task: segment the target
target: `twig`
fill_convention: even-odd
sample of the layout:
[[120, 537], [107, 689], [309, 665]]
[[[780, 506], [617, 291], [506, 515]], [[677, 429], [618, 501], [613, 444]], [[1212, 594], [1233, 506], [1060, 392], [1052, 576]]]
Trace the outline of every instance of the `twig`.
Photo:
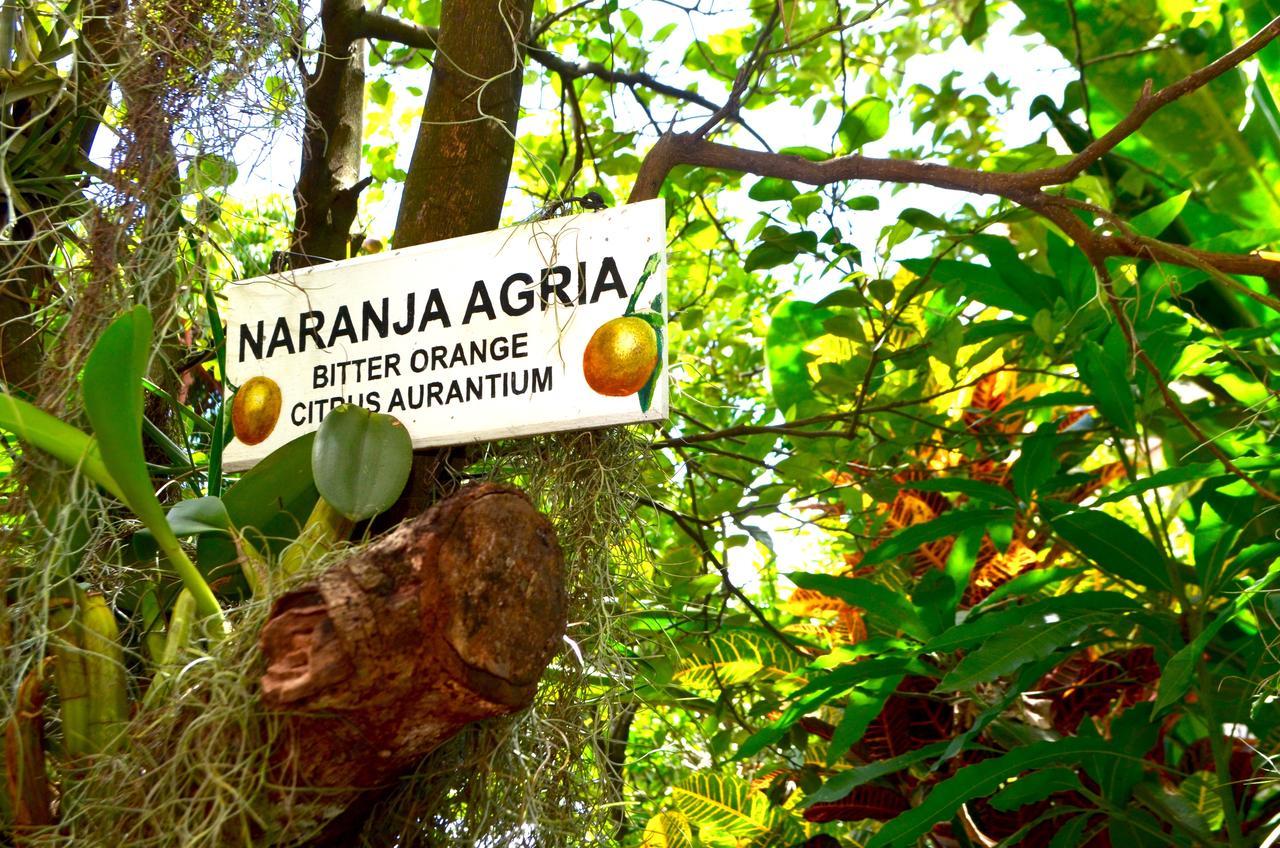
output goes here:
[[1091, 119], [1092, 109], [1088, 89], [1086, 70], [1086, 63], [1084, 58], [1082, 40], [1075, 3], [1075, 0], [1066, 0], [1066, 4], [1074, 38], [1075, 50], [1075, 63], [1078, 70], [1086, 127], [1089, 131], [1090, 137], [1093, 137], [1093, 129]]

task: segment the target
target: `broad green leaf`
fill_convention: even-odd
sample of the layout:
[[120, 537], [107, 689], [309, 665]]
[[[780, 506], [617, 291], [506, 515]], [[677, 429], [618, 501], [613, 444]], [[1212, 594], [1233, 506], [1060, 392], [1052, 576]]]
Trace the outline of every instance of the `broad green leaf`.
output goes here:
[[1127, 363], [1119, 358], [1110, 347], [1106, 348], [1091, 340], [1085, 339], [1075, 358], [1077, 369], [1102, 415], [1125, 434], [1134, 432], [1136, 425], [1136, 406], [1130, 386]]
[[840, 800], [854, 789], [869, 782], [894, 773], [940, 754], [945, 750], [947, 742], [937, 742], [889, 759], [874, 762], [844, 771], [830, 778], [817, 790], [807, 795], [800, 806], [807, 807], [813, 804]]
[[1274, 559], [1268, 573], [1235, 597], [1191, 643], [1182, 648], [1165, 664], [1159, 684], [1153, 711], [1158, 713], [1181, 699], [1191, 685], [1197, 663], [1210, 642], [1224, 626], [1235, 618], [1250, 602], [1255, 595], [1269, 586], [1280, 574], [1280, 559]]
[[1063, 767], [1053, 767], [1021, 776], [990, 799], [990, 803], [995, 809], [1007, 812], [1044, 800], [1055, 792], [1076, 790], [1081, 786], [1079, 778], [1073, 770]]
[[972, 527], [986, 527], [1013, 519], [1013, 512], [1007, 509], [987, 510], [958, 509], [949, 511], [927, 522], [910, 525], [897, 532], [867, 552], [862, 561], [862, 565], [873, 565], [912, 552], [924, 544], [956, 534]]
[[929, 632], [914, 605], [900, 593], [868, 579], [801, 572], [793, 572], [786, 575], [795, 585], [841, 599], [852, 606], [857, 607], [898, 626], [905, 632], [918, 638], [928, 638]]
[[970, 300], [1009, 311], [1030, 318], [1045, 306], [1030, 292], [1020, 291], [1003, 278], [995, 269], [984, 265], [956, 260], [909, 259], [900, 261], [902, 267], [921, 277], [928, 277], [940, 283], [954, 285], [957, 291]]
[[1051, 526], [1060, 537], [1075, 547], [1102, 571], [1153, 589], [1173, 591], [1165, 556], [1149, 539], [1129, 525], [1100, 510], [1083, 510], [1059, 515], [1050, 519]]
[[86, 412], [93, 427], [107, 470], [116, 481], [126, 503], [152, 533], [158, 545], [195, 599], [201, 616], [221, 618], [221, 610], [209, 586], [182, 549], [172, 531], [153, 489], [142, 447], [143, 379], [151, 346], [152, 318], [144, 306], [135, 306], [111, 323], [91, 350], [84, 369], [81, 388]]
[[1093, 503], [1097, 505], [1118, 502], [1156, 488], [1170, 487], [1199, 481], [1222, 473], [1222, 467], [1217, 462], [1203, 462], [1171, 467], [1143, 477], [1132, 484], [1112, 493], [1097, 498]]
[[829, 767], [837, 762], [852, 746], [861, 740], [868, 726], [882, 711], [886, 700], [897, 689], [904, 675], [893, 675], [888, 677], [868, 681], [864, 684], [855, 686], [844, 706], [842, 717], [828, 745], [826, 762]]
[[1084, 568], [1049, 567], [1036, 569], [1018, 576], [996, 588], [992, 593], [982, 600], [978, 607], [993, 605], [1006, 598], [1031, 594], [1045, 587], [1064, 580], [1079, 576], [1085, 572]]
[[339, 512], [352, 521], [366, 520], [390, 507], [400, 495], [408, 479], [412, 463], [412, 443], [405, 426], [391, 415], [373, 412], [351, 404], [343, 404], [328, 414], [317, 431], [312, 450], [312, 473], [321, 496]]
[[1006, 686], [998, 699], [989, 705], [973, 719], [968, 728], [950, 739], [938, 759], [930, 768], [930, 772], [937, 772], [943, 768], [948, 761], [969, 748], [972, 742], [984, 733], [988, 726], [1006, 712], [1013, 703], [1019, 700], [1024, 693], [1032, 689], [1060, 660], [1055, 656], [1042, 661], [1024, 666], [1010, 684]]
[[1190, 196], [1190, 191], [1188, 190], [1165, 200], [1131, 219], [1129, 223], [1132, 228], [1141, 235], [1153, 238], [1161, 233], [1180, 215]]
[[759, 201], [776, 201], [781, 200], [788, 201], [797, 196], [801, 193], [791, 181], [772, 177], [765, 177], [756, 182], [748, 192], [749, 198]]
[[925, 797], [922, 803], [884, 825], [867, 844], [867, 848], [884, 848], [910, 845], [938, 822], [950, 818], [965, 801], [990, 795], [1006, 780], [1024, 772], [1048, 766], [1059, 766], [1077, 762], [1089, 755], [1114, 756], [1112, 744], [1108, 740], [1088, 738], [1069, 738], [1055, 741], [1035, 743], [1012, 751], [1002, 756], [962, 768], [951, 778], [935, 786]]
[[5, 393], [0, 395], [0, 428], [7, 430], [24, 442], [49, 454], [72, 468], [81, 468], [90, 479], [118, 498], [124, 500], [118, 485], [103, 462], [96, 440], [74, 427], [65, 423], [26, 401]]
[[927, 642], [921, 652], [930, 653], [954, 651], [982, 641], [996, 634], [1023, 626], [1027, 621], [1048, 623], [1055, 619], [1064, 619], [1070, 616], [1101, 614], [1114, 620], [1119, 616], [1137, 611], [1143, 608], [1137, 601], [1120, 592], [1080, 591], [997, 611], [988, 611], [974, 617], [972, 613], [970, 618]]
[[1087, 616], [1040, 623], [1026, 622], [1022, 627], [997, 634], [964, 657], [940, 682], [939, 688], [946, 690], [963, 690], [1013, 672], [1027, 663], [1043, 659], [1074, 640], [1089, 624]]
[[[314, 507], [318, 497], [311, 471], [311, 452], [315, 436], [313, 431], [286, 443], [252, 468], [223, 493], [222, 500], [233, 525], [255, 545], [278, 554], [298, 533]], [[201, 566], [207, 570], [235, 560], [238, 555], [234, 542], [228, 537], [213, 535], [198, 536], [197, 549]]]
[[1196, 574], [1201, 587], [1211, 591], [1216, 587], [1229, 554], [1241, 534], [1256, 516], [1255, 502], [1258, 496], [1250, 489], [1247, 494], [1234, 496], [1221, 491], [1202, 490], [1197, 498], [1199, 510], [1192, 534], [1192, 548]]
[[[233, 531], [233, 525], [221, 498], [207, 496], [180, 501], [168, 510], [166, 518], [175, 536], [180, 538], [213, 534], [227, 536]], [[135, 534], [134, 541], [140, 553], [144, 552], [149, 556], [155, 553], [155, 538], [149, 529], [144, 528]]]
[[[1143, 702], [1132, 706], [1112, 718], [1108, 739], [1111, 748], [1106, 756], [1086, 755], [1080, 762], [1089, 778], [1093, 780], [1110, 803], [1119, 807], [1129, 802], [1134, 788], [1143, 778], [1145, 772], [1144, 757], [1156, 744], [1160, 737], [1160, 722], [1154, 721], [1151, 702]], [[1097, 739], [1097, 729], [1091, 724], [1081, 725], [1079, 735]]]
[[807, 367], [813, 356], [804, 350], [811, 341], [825, 334], [824, 322], [835, 316], [835, 312], [806, 301], [787, 299], [778, 305], [772, 313], [766, 339], [765, 354], [769, 369], [770, 385], [779, 410], [785, 415], [790, 415], [798, 403], [812, 396], [812, 381]]
[[1051, 478], [1058, 469], [1057, 449], [1059, 438], [1056, 424], [1049, 422], [1041, 425], [1034, 434], [1024, 440], [1021, 447], [1021, 455], [1014, 464], [1011, 472], [1014, 490], [1023, 502], [1030, 502], [1032, 494], [1042, 483]]
[[865, 97], [846, 112], [838, 127], [838, 134], [845, 150], [850, 153], [870, 142], [878, 140], [887, 134], [890, 120], [890, 106], [886, 100], [876, 97]]
[[927, 671], [921, 664], [907, 657], [881, 657], [846, 664], [830, 672], [816, 675], [804, 686], [791, 695], [792, 701], [778, 717], [746, 740], [734, 757], [739, 759], [752, 756], [782, 738], [786, 731], [803, 717], [862, 682], [879, 680], [892, 675], [900, 675], [906, 671], [921, 673]]
[[915, 490], [962, 494], [974, 500], [979, 500], [1016, 509], [1019, 505], [1017, 498], [1006, 489], [996, 484], [960, 477], [931, 477], [925, 479], [902, 484], [902, 488]]
[[214, 497], [203, 497], [180, 501], [167, 512], [167, 520], [175, 535], [181, 537], [192, 536], [208, 533], [229, 533], [232, 528], [231, 520], [221, 499]]

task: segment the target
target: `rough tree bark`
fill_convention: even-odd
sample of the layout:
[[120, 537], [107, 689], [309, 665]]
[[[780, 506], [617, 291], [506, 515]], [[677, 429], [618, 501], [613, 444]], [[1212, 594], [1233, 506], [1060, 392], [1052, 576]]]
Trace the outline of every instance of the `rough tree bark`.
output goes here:
[[[514, 154], [516, 125], [523, 77], [524, 52], [532, 11], [532, 0], [497, 0], [490, 2], [445, 0], [436, 42], [436, 58], [392, 242], [401, 247], [492, 230], [499, 224]], [[465, 449], [418, 452], [406, 493], [387, 518], [394, 521], [416, 514], [451, 487], [450, 466], [464, 464]]]
[[303, 67], [306, 116], [299, 177], [294, 189], [295, 216], [289, 265], [303, 267], [319, 262], [346, 258], [360, 192], [369, 183], [358, 180], [362, 155], [365, 43], [357, 34], [355, 25], [364, 9], [360, 0], [326, 0], [321, 7], [322, 40], [312, 72]]
[[384, 785], [471, 721], [512, 713], [531, 704], [541, 673], [559, 648], [566, 624], [563, 557], [550, 523], [517, 488], [485, 483], [465, 489], [324, 573], [313, 583], [278, 598], [259, 640], [268, 666], [261, 683], [263, 706], [280, 712], [286, 729], [280, 754], [282, 766], [307, 788], [364, 789]]

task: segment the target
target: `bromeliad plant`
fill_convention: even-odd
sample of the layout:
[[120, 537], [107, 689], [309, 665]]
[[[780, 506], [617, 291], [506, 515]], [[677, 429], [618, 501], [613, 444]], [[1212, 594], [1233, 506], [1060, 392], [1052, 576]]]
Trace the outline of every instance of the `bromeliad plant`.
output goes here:
[[[82, 588], [75, 557], [63, 558], [50, 603], [50, 662], [29, 672], [5, 738], [10, 800], [19, 829], [52, 824], [51, 798], [66, 791], [86, 759], [113, 752], [125, 745], [131, 695], [140, 692], [145, 703], [156, 704], [179, 669], [204, 645], [209, 648], [232, 634], [237, 622], [224, 606], [245, 594], [261, 597], [309, 563], [318, 562], [349, 537], [355, 524], [377, 515], [396, 501], [408, 478], [413, 450], [406, 430], [395, 418], [348, 405], [333, 410], [318, 431], [281, 447], [222, 493], [179, 501], [166, 512], [158, 499], [144, 451], [144, 418], [145, 375], [152, 344], [152, 319], [145, 306], [129, 310], [106, 329], [89, 355], [82, 377], [83, 405], [93, 433], [85, 433], [12, 394], [0, 394], [0, 425], [28, 447], [41, 450], [79, 471], [133, 514], [143, 525], [119, 552], [142, 566], [157, 555], [173, 578], [139, 579], [139, 585], [113, 587], [119, 597], [137, 601], [112, 605], [102, 594]], [[42, 705], [48, 696], [56, 697], [62, 733], [55, 739], [45, 733]], [[216, 462], [226, 427], [215, 427], [210, 477], [222, 477]], [[195, 539], [193, 558], [180, 539]], [[238, 564], [242, 576], [237, 580], [226, 568]], [[56, 762], [46, 768], [46, 754], [52, 750]], [[118, 615], [133, 616], [122, 630]]]

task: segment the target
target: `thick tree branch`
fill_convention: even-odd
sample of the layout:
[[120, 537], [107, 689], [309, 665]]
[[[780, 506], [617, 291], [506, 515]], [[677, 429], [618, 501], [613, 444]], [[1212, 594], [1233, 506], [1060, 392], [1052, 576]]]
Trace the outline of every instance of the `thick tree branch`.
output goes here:
[[383, 13], [361, 8], [355, 14], [350, 22], [349, 34], [353, 38], [360, 38], [384, 40], [415, 48], [435, 51], [439, 34], [438, 28], [424, 26], [399, 19]]
[[913, 160], [887, 159], [854, 154], [816, 162], [801, 157], [740, 148], [710, 141], [694, 133], [665, 133], [650, 150], [641, 165], [629, 202], [656, 198], [671, 169], [683, 164], [783, 179], [815, 186], [855, 180], [924, 185], [950, 190], [1003, 197], [1042, 214], [1083, 245], [1085, 239], [1096, 256], [1146, 258], [1194, 268], [1210, 267], [1226, 274], [1246, 274], [1268, 279], [1274, 293], [1280, 294], [1280, 261], [1256, 254], [1244, 255], [1222, 254], [1171, 245], [1125, 232], [1098, 234], [1070, 210], [1066, 200], [1042, 192], [1044, 188], [1068, 183], [1138, 130], [1160, 108], [1199, 89], [1258, 52], [1280, 34], [1280, 16], [1247, 41], [1210, 64], [1153, 94], [1149, 81], [1131, 112], [1115, 127], [1060, 167], [1017, 173], [989, 172]]

